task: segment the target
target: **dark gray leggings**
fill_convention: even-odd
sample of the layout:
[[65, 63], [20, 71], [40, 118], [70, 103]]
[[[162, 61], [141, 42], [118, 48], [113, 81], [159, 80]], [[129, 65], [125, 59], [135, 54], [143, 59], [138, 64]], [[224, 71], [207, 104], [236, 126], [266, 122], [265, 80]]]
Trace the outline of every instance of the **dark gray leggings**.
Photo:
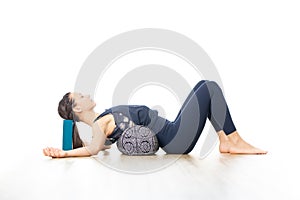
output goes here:
[[218, 131], [223, 130], [228, 135], [236, 130], [235, 126], [233, 122], [226, 102], [221, 89], [216, 82], [212, 81], [202, 80], [195, 86], [188, 96], [181, 108], [176, 118], [173, 122], [167, 121], [163, 129], [156, 134], [161, 148], [167, 153], [182, 154], [187, 154], [192, 151], [198, 140], [206, 123], [207, 118], [210, 120], [215, 130]]

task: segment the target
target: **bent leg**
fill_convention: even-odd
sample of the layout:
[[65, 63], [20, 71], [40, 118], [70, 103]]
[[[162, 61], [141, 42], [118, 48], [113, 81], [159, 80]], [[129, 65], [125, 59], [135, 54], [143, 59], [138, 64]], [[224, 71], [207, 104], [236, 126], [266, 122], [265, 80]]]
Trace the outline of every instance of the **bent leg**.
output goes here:
[[[227, 136], [237, 130], [236, 129], [231, 116], [228, 106], [222, 91], [218, 84], [214, 81], [210, 81], [206, 83], [207, 88], [208, 88], [211, 101], [210, 109], [208, 114], [208, 118], [209, 118], [216, 132], [223, 130]], [[201, 101], [201, 95], [200, 97], [199, 101]]]
[[186, 99], [175, 120], [171, 122], [163, 133], [157, 135], [162, 144], [162, 149], [168, 153], [186, 154], [192, 151], [200, 136], [204, 127], [207, 118], [209, 118], [216, 131], [219, 131], [225, 129], [227, 134], [229, 134], [234, 131], [235, 131], [235, 127], [233, 123], [225, 100], [221, 90], [215, 82], [211, 81], [200, 81], [193, 89]]

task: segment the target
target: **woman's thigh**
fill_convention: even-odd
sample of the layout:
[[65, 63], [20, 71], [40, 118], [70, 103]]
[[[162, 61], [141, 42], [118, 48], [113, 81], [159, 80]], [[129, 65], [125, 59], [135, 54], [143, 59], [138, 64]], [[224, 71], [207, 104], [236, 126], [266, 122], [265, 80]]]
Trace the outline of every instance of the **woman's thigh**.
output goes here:
[[162, 145], [162, 149], [168, 153], [189, 153], [196, 143], [204, 127], [208, 114], [210, 99], [209, 91], [208, 90], [204, 83], [208, 81], [200, 81], [189, 94], [181, 108], [175, 120], [167, 125], [165, 130], [160, 134], [158, 134], [158, 139]]

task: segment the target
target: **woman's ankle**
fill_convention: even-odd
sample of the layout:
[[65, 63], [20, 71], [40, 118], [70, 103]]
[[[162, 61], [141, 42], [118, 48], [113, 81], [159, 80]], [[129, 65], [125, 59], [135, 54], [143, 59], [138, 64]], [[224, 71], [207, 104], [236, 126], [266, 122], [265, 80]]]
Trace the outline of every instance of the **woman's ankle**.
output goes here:
[[236, 144], [240, 141], [242, 140], [241, 136], [239, 135], [237, 131], [235, 131], [233, 132], [228, 135], [227, 136], [229, 140], [235, 144]]
[[219, 137], [220, 142], [221, 141], [225, 141], [229, 139], [228, 138], [223, 130], [219, 131], [217, 133]]

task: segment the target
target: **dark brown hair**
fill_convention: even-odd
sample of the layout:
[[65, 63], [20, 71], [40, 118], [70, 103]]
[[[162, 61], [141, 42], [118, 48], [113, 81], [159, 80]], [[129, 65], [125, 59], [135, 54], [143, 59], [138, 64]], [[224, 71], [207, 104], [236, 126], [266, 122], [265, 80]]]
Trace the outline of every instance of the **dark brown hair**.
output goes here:
[[81, 147], [83, 147], [83, 143], [79, 135], [78, 130], [76, 124], [79, 120], [79, 118], [74, 114], [73, 109], [73, 108], [76, 104], [70, 97], [70, 92], [67, 92], [60, 101], [58, 107], [58, 112], [60, 116], [64, 119], [71, 120], [73, 120], [73, 130], [72, 137], [73, 145], [73, 149]]

